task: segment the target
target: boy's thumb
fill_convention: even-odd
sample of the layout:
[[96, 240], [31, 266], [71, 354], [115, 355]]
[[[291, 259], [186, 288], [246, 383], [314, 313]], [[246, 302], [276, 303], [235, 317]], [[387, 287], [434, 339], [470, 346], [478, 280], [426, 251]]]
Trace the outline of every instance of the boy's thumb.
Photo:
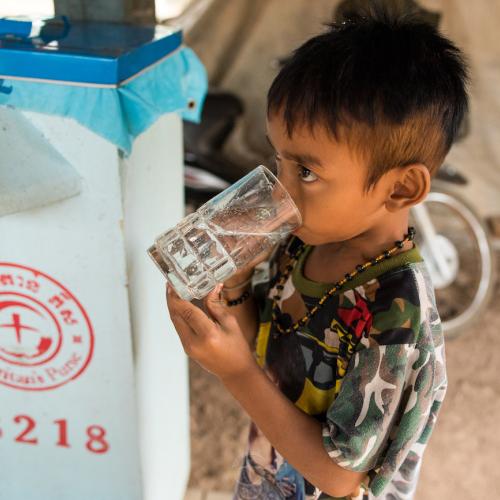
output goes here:
[[212, 317], [216, 321], [223, 326], [226, 325], [228, 320], [231, 316], [227, 311], [223, 297], [222, 299], [221, 291], [223, 287], [223, 283], [219, 283], [205, 298], [205, 304], [206, 308]]

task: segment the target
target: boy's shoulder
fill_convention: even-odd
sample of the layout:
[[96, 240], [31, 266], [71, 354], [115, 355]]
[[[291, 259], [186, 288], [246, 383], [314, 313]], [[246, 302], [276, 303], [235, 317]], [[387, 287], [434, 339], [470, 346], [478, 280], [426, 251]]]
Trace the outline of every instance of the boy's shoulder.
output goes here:
[[379, 275], [356, 288], [356, 292], [365, 298], [370, 317], [370, 325], [360, 343], [360, 348], [372, 346], [376, 344], [380, 346], [399, 345], [418, 346], [422, 348], [426, 346], [435, 348], [443, 344], [443, 335], [441, 321], [436, 303], [434, 290], [429, 271], [424, 260], [420, 260], [412, 262], [407, 262]]

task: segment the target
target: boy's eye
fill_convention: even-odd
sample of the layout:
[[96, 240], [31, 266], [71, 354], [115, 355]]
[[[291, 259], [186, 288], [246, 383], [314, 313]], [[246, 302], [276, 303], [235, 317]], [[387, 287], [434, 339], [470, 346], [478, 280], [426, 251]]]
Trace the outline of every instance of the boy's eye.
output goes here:
[[[297, 164], [297, 166], [299, 170], [298, 175], [301, 180], [305, 183], [309, 183], [313, 182], [319, 178], [311, 171], [311, 170], [306, 167], [302, 166], [304, 165]], [[281, 159], [277, 154], [274, 155], [275, 161], [279, 171]]]
[[317, 176], [310, 170], [302, 165], [298, 165], [299, 171], [299, 176], [304, 182], [309, 183], [313, 182], [317, 180]]

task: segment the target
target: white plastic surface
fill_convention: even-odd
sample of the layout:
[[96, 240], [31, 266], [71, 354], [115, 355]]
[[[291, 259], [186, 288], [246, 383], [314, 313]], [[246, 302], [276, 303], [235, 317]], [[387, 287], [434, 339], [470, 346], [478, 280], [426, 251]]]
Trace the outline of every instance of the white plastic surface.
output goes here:
[[125, 228], [131, 314], [134, 339], [138, 395], [139, 423], [143, 470], [144, 500], [183, 500], [189, 475], [190, 457], [188, 359], [168, 314], [165, 295], [165, 279], [146, 252], [158, 234], [180, 221], [184, 215], [182, 148], [182, 123], [178, 115], [170, 114], [162, 117], [151, 129], [136, 140], [132, 154], [129, 158], [121, 160], [122, 178], [124, 185]]
[[48, 142], [42, 135], [21, 113], [4, 106], [0, 106], [0, 216], [42, 206], [77, 195], [81, 189], [81, 178], [71, 164], [55, 149]]
[[[166, 310], [164, 279], [145, 251], [156, 235], [183, 217], [181, 121], [176, 115], [166, 115], [138, 139], [132, 157], [122, 161], [116, 149], [104, 140], [71, 120], [31, 113], [25, 113], [77, 171], [83, 180], [80, 195], [44, 206], [0, 217], [0, 262], [41, 271], [66, 287], [86, 311], [94, 333], [94, 349], [89, 363], [82, 372], [58, 387], [37, 391], [28, 391], [2, 384], [1, 379], [13, 366], [0, 359], [0, 460], [1, 467], [0, 500], [133, 500], [182, 499], [189, 474], [189, 408], [187, 359]], [[0, 312], [0, 334], [0, 344], [17, 348], [14, 313], [23, 321], [24, 310], [4, 307]], [[93, 453], [87, 449], [87, 427], [95, 424], [104, 428], [110, 447], [106, 453]], [[30, 417], [36, 425], [23, 439], [36, 438], [36, 444], [17, 440], [29, 421], [16, 419], [20, 414]], [[62, 430], [55, 420], [66, 421], [68, 446], [58, 446]], [[74, 339], [74, 332], [64, 325], [63, 338]], [[2, 282], [5, 266], [0, 271], [0, 293], [7, 288]], [[33, 337], [22, 331], [21, 344]], [[19, 280], [8, 286], [27, 286]], [[49, 296], [39, 302], [48, 308]], [[49, 368], [48, 363], [32, 370]], [[135, 337], [135, 357], [132, 341]]]
[[[93, 330], [94, 344], [91, 359], [83, 372], [56, 388], [27, 391], [0, 384], [1, 415], [0, 462], [2, 466], [0, 497], [10, 500], [111, 500], [139, 500], [141, 496], [136, 414], [124, 247], [120, 224], [122, 213], [118, 158], [115, 149], [103, 140], [70, 120], [29, 113], [30, 119], [78, 170], [84, 180], [81, 195], [43, 207], [0, 217], [0, 260], [15, 266], [26, 266], [49, 276], [70, 291], [85, 310]], [[32, 277], [42, 283], [35, 297], [27, 297], [26, 280], [15, 279], [15, 287], [26, 307], [3, 307], [0, 324], [8, 325], [16, 315], [26, 327], [32, 326], [27, 305], [38, 305], [42, 314], [49, 308], [54, 315], [59, 311], [50, 300], [55, 291], [48, 288], [47, 281], [34, 273]], [[109, 448], [105, 453], [93, 453], [86, 448], [86, 430], [91, 424], [104, 428]], [[75, 341], [75, 335], [81, 335], [86, 342], [86, 327], [82, 320], [77, 325], [67, 325], [59, 318], [62, 329], [63, 346]], [[47, 370], [60, 368], [67, 358], [56, 355], [52, 360], [32, 368], [34, 372], [50, 381]], [[18, 442], [20, 432], [29, 425], [27, 421], [15, 422], [18, 415], [26, 415], [34, 421], [35, 427], [26, 437], [37, 439], [36, 443]], [[68, 447], [57, 446], [56, 420], [66, 420]], [[4, 347], [15, 344], [14, 330], [3, 325], [0, 341]], [[0, 361], [2, 372], [19, 370], [14, 365]], [[20, 342], [24, 346], [35, 333], [24, 330]], [[41, 329], [52, 326], [48, 313]], [[75, 309], [71, 299], [63, 307]], [[0, 292], [10, 288], [0, 284]]]

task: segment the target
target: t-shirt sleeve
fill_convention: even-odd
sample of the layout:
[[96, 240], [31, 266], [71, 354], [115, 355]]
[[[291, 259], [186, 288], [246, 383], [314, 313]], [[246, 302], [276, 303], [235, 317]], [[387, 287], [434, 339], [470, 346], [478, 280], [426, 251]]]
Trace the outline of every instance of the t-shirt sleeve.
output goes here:
[[326, 420], [322, 425], [324, 447], [332, 459], [340, 466], [349, 470], [361, 472], [373, 469], [382, 470], [385, 484], [399, 467], [423, 430], [431, 412], [434, 395], [433, 387], [435, 358], [431, 335], [427, 335], [421, 317], [418, 294], [404, 297], [396, 296], [389, 290], [372, 312], [371, 323], [363, 334], [350, 359], [338, 394], [327, 410]]

